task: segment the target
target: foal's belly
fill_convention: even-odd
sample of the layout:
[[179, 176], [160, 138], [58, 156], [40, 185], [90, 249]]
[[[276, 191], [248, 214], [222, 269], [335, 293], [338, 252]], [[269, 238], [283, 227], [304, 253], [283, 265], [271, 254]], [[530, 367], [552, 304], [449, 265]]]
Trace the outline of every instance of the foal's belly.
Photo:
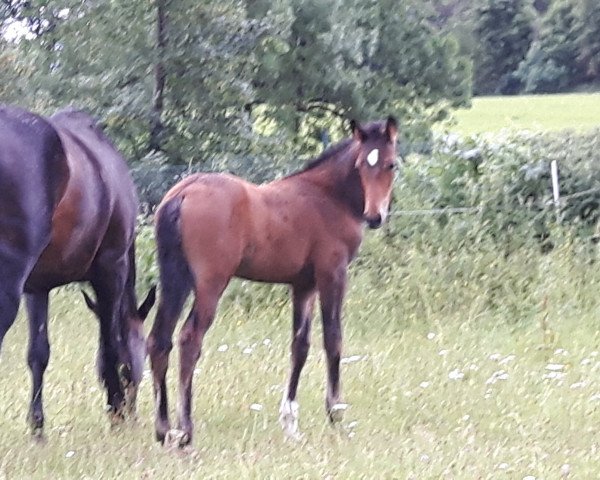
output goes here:
[[235, 273], [235, 276], [246, 279], [263, 282], [278, 283], [292, 283], [306, 270], [309, 263], [307, 252], [300, 245], [295, 249], [278, 248], [272, 245], [262, 245], [250, 244], [245, 250], [240, 264]]

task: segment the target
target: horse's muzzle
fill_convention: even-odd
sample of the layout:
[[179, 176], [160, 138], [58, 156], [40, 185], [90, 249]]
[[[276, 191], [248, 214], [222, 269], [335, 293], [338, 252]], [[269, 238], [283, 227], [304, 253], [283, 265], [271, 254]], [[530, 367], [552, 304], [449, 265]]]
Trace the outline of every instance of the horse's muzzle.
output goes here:
[[383, 222], [382, 216], [379, 214], [376, 215], [371, 217], [366, 217], [365, 215], [364, 219], [370, 229], [375, 229], [380, 228]]

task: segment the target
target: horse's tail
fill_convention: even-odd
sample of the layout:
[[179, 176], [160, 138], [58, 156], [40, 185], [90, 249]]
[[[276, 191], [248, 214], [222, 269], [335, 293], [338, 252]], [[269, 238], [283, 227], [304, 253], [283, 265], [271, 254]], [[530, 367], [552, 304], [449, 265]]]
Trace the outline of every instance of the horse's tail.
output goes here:
[[178, 317], [193, 286], [193, 278], [186, 258], [183, 249], [181, 231], [181, 205], [183, 198], [178, 195], [169, 199], [159, 207], [157, 214], [156, 231], [157, 252], [160, 276], [161, 294], [160, 308], [163, 315], [171, 318]]

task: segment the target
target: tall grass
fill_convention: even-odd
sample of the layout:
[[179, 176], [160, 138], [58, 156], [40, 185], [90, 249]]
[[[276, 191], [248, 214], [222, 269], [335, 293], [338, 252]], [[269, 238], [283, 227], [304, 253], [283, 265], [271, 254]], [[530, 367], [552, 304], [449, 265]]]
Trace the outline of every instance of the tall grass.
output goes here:
[[[345, 343], [342, 373], [345, 399], [351, 406], [341, 427], [332, 428], [324, 418], [324, 369], [319, 322], [315, 321], [312, 350], [299, 387], [300, 423], [305, 436], [299, 443], [285, 442], [277, 421], [277, 409], [288, 372], [291, 313], [286, 288], [234, 281], [223, 298], [218, 317], [205, 342], [205, 350], [195, 375], [194, 413], [196, 433], [193, 449], [167, 452], [153, 441], [151, 385], [147, 377], [140, 393], [139, 420], [111, 430], [103, 412], [104, 397], [93, 370], [98, 328], [76, 291], [63, 289], [52, 296], [50, 329], [52, 356], [46, 380], [47, 443], [40, 445], [30, 441], [25, 423], [30, 384], [25, 361], [26, 323], [22, 316], [6, 337], [0, 359], [0, 478], [9, 478], [413, 478], [595, 478], [600, 470], [598, 426], [600, 422], [600, 329], [598, 321], [600, 276], [596, 247], [563, 233], [550, 253], [542, 255], [533, 243], [505, 253], [487, 241], [461, 242], [458, 234], [424, 229], [422, 240], [407, 242], [392, 228], [368, 233], [361, 254], [352, 267], [344, 317]], [[174, 353], [169, 378], [170, 391], [175, 394], [176, 357]], [[153, 274], [142, 271], [142, 284]], [[263, 406], [260, 412], [250, 408], [253, 403]]]

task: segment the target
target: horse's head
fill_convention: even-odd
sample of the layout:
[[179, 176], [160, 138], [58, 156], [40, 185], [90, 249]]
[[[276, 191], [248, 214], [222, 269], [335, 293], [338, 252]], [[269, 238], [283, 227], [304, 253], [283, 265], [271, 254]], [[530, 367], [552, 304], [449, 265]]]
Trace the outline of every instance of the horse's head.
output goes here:
[[132, 382], [136, 385], [140, 383], [143, 373], [144, 364], [146, 355], [146, 343], [143, 324], [155, 302], [156, 296], [156, 286], [152, 286], [143, 302], [136, 309], [136, 305], [122, 313], [121, 321], [126, 323], [128, 327], [128, 332], [126, 344], [121, 347], [126, 355], [120, 357], [125, 359], [124, 366], [129, 368]]
[[363, 219], [370, 228], [379, 228], [385, 220], [388, 214], [396, 165], [396, 151], [397, 123], [394, 117], [390, 117], [384, 122], [378, 122], [362, 126], [354, 121], [351, 122], [352, 135], [359, 148], [355, 166], [359, 173], [364, 197], [364, 204]]
[[[118, 367], [121, 380], [125, 387], [131, 386], [136, 389], [142, 378], [146, 352], [146, 347], [143, 323], [155, 302], [156, 294], [156, 289], [154, 285], [149, 291], [146, 297], [139, 307], [133, 303], [135, 295], [129, 295], [130, 301], [126, 300], [129, 296], [125, 293], [119, 312], [118, 324], [114, 328], [119, 363]], [[98, 304], [86, 292], [82, 291], [87, 307], [99, 316]], [[102, 353], [98, 352], [98, 361], [102, 362]], [[103, 368], [99, 363], [99, 372]]]

